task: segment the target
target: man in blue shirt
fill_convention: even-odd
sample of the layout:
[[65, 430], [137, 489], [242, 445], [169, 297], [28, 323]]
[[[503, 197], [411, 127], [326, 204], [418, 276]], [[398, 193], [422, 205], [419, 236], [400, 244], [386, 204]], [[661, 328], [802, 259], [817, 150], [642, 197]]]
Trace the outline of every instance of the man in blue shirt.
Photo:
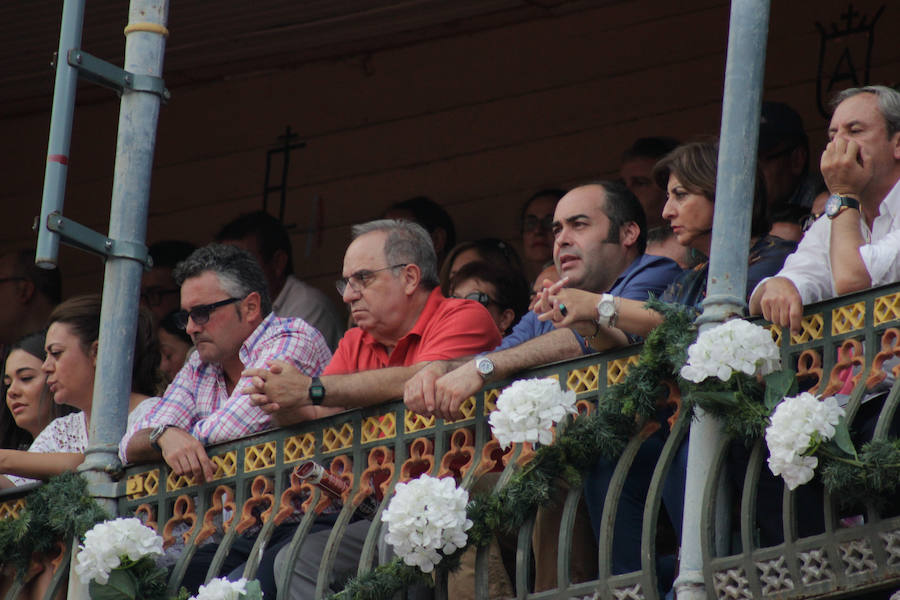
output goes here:
[[[643, 301], [651, 294], [658, 297], [682, 271], [672, 259], [643, 253], [646, 246], [646, 218], [638, 199], [620, 183], [600, 181], [575, 188], [563, 197], [557, 205], [553, 223], [555, 263], [566, 286], [596, 292], [608, 292], [617, 297]], [[404, 401], [409, 409], [427, 416], [434, 415], [446, 419], [460, 419], [459, 405], [480, 389], [486, 381], [505, 379], [522, 370], [592, 352], [584, 338], [569, 328], [556, 329], [550, 321], [539, 321], [535, 312], [528, 312], [495, 350], [474, 360], [470, 357], [451, 361], [435, 361], [417, 373], [405, 386]]]
[[[669, 258], [645, 254], [646, 240], [646, 217], [638, 200], [623, 184], [601, 181], [574, 188], [557, 203], [553, 225], [554, 244], [553, 257], [565, 286], [597, 292], [608, 292], [616, 297], [644, 301], [652, 294], [658, 297], [681, 272], [680, 266]], [[462, 402], [482, 388], [486, 381], [505, 379], [524, 369], [593, 352], [585, 339], [575, 331], [567, 328], [556, 329], [550, 321], [539, 321], [535, 312], [528, 312], [493, 352], [474, 358], [434, 362], [418, 372], [405, 386], [404, 400], [409, 410], [446, 419], [460, 418], [459, 408]], [[539, 516], [535, 527], [535, 591], [555, 588], [556, 576], [556, 534], [559, 529], [559, 511], [550, 510]], [[585, 516], [578, 514], [585, 526], [577, 526], [574, 543], [580, 560], [574, 562], [573, 581], [591, 579], [597, 566], [586, 544], [594, 545], [589, 538], [581, 539], [591, 531]], [[626, 493], [636, 497], [646, 493], [649, 474], [636, 472], [626, 479]], [[621, 343], [632, 341], [622, 334]], [[658, 455], [658, 449], [654, 448], [648, 453]]]

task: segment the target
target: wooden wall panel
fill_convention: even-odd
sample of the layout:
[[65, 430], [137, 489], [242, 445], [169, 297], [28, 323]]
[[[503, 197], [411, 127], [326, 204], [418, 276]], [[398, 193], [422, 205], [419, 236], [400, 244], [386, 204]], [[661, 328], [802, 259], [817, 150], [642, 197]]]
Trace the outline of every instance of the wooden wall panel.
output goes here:
[[[216, 83], [174, 88], [172, 102], [162, 110], [152, 186], [148, 239], [183, 238], [202, 245], [233, 215], [260, 207], [266, 152], [288, 124], [308, 145], [291, 156], [286, 222], [291, 225], [298, 273], [336, 299], [331, 282], [338, 274], [351, 223], [375, 218], [392, 202], [423, 193], [444, 204], [456, 221], [461, 241], [494, 234], [515, 242], [519, 204], [537, 188], [573, 184], [596, 177], [615, 177], [622, 150], [636, 137], [666, 133], [684, 139], [716, 134], [720, 117], [728, 17], [727, 0], [633, 0], [585, 11], [338, 59], [235, 75]], [[825, 122], [815, 105], [816, 75], [820, 37], [814, 22], [837, 22], [847, 7], [846, 0], [801, 0], [773, 3], [766, 75], [766, 98], [789, 102], [803, 114], [815, 156], [821, 149]], [[107, 227], [118, 104], [114, 97], [78, 108], [66, 207], [67, 216], [103, 231]], [[31, 219], [38, 211], [49, 115], [0, 122], [0, 143], [6, 160], [0, 166], [0, 199], [6, 208], [0, 248], [29, 240]], [[900, 8], [887, 3], [876, 29], [870, 79], [875, 82], [900, 81], [900, 48], [889, 33], [900, 28]], [[102, 275], [98, 260], [65, 249], [61, 258], [69, 294], [97, 288]], [[323, 230], [309, 233], [315, 197], [323, 204]], [[853, 8], [861, 14], [873, 14], [883, 2], [857, 0]]]

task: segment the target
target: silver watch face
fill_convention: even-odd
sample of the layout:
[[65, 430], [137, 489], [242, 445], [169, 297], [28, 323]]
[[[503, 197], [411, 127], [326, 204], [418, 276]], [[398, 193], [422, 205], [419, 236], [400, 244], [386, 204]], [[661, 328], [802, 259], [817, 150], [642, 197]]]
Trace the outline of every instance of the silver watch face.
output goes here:
[[598, 305], [598, 313], [601, 317], [608, 318], [612, 317], [615, 312], [615, 305], [613, 301], [609, 300], [602, 300]]
[[840, 210], [842, 206], [841, 198], [839, 195], [833, 194], [827, 199], [825, 207], [825, 212], [827, 216], [832, 217], [836, 215]]
[[488, 376], [492, 374], [494, 370], [494, 366], [492, 362], [489, 358], [483, 357], [476, 360], [476, 368], [479, 373], [484, 377]]

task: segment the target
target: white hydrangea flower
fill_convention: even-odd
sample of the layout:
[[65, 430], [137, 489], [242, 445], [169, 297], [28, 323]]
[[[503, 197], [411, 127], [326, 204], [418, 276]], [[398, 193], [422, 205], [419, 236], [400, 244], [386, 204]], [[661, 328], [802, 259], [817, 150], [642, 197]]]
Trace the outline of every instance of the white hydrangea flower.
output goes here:
[[805, 456], [816, 433], [821, 441], [826, 441], [835, 435], [835, 428], [845, 411], [832, 396], [821, 401], [811, 393], [804, 392], [795, 397], [786, 398], [775, 408], [766, 431], [766, 441], [770, 455], [768, 459], [769, 467], [773, 474], [780, 475], [791, 490], [811, 480], [819, 460], [813, 456]]
[[557, 381], [550, 378], [543, 379], [528, 379], [515, 381], [500, 394], [496, 403], [496, 410], [490, 414], [489, 421], [493, 434], [504, 449], [514, 442], [538, 442], [546, 445], [553, 441], [551, 428], [568, 414], [576, 414], [575, 402], [576, 396], [574, 390], [562, 391]]
[[100, 584], [107, 584], [110, 572], [121, 564], [123, 557], [135, 562], [147, 555], [163, 555], [163, 540], [158, 534], [135, 518], [120, 518], [97, 524], [85, 534], [84, 542], [79, 548], [75, 569], [82, 581], [87, 582], [95, 580]]
[[382, 516], [382, 520], [387, 523], [386, 541], [393, 546], [395, 552], [406, 564], [419, 567], [424, 573], [429, 573], [442, 558], [438, 551], [449, 554], [466, 545], [467, 541], [466, 531], [472, 527], [472, 521], [467, 518], [466, 509], [468, 494], [466, 490], [456, 486], [454, 479], [450, 477], [440, 479], [424, 475], [407, 483], [401, 483], [396, 486], [395, 494]]
[[748, 375], [766, 375], [781, 368], [779, 350], [773, 339], [769, 330], [741, 319], [734, 319], [700, 333], [696, 341], [689, 347], [687, 364], [680, 370], [681, 378], [697, 383], [714, 376], [726, 382], [733, 372], [742, 372]]
[[196, 596], [192, 596], [190, 600], [237, 600], [246, 593], [246, 587], [247, 581], [244, 577], [236, 581], [230, 581], [225, 578], [215, 578], [205, 585], [201, 585]]

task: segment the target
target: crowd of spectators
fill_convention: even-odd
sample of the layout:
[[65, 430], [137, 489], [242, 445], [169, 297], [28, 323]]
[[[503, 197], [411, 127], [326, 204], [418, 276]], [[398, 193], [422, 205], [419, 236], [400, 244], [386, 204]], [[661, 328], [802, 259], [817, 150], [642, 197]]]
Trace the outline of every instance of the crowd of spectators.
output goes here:
[[[520, 215], [521, 257], [510, 241], [488, 238], [455, 243], [457, 232], [447, 212], [430, 198], [418, 197], [390, 206], [380, 220], [354, 225], [336, 286], [354, 326], [344, 332], [344, 318], [325, 294], [295, 277], [289, 231], [264, 211], [243, 215], [223, 227], [211, 243], [198, 248], [186, 242], [168, 241], [152, 245], [153, 268], [143, 276], [127, 429], [118, 450], [124, 464], [164, 460], [175, 474], [208, 481], [214, 472], [207, 445], [402, 397], [409, 411], [445, 419], [459, 419], [462, 403], [485, 384], [543, 364], [631, 344], [645, 337], [663, 318], [643, 305], [650, 296], [703, 310], [716, 200], [717, 143], [640, 138], [622, 154], [621, 181], [591, 180], [568, 190], [538, 190], [523, 203]], [[848, 89], [837, 96], [819, 171], [809, 167], [811, 151], [800, 116], [785, 104], [764, 102], [751, 227], [746, 295], [750, 313], [797, 331], [804, 304], [900, 280], [900, 93], [884, 86]], [[59, 273], [36, 268], [27, 249], [0, 256], [0, 293], [7, 302], [0, 328], [7, 407], [0, 424], [0, 486], [20, 485], [78, 467], [87, 448], [100, 322], [100, 296], [79, 296], [61, 302]], [[277, 583], [291, 572], [290, 598], [312, 598], [334, 515], [321, 515], [297, 557], [288, 552], [297, 520], [278, 525], [260, 560], [259, 577], [266, 597], [275, 598]], [[641, 524], [650, 476], [669, 431], [663, 417], [660, 429], [642, 445], [624, 484], [615, 526], [614, 574], [640, 569]], [[601, 459], [586, 477], [579, 556], [591, 556], [614, 465]], [[542, 509], [535, 526], [535, 590], [555, 588], [557, 512]], [[687, 443], [680, 446], [664, 487], [664, 506], [677, 538], [681, 534]], [[334, 573], [354, 570], [370, 523], [363, 519], [349, 525], [336, 552]], [[240, 535], [219, 571], [240, 578], [257, 532]], [[216, 547], [200, 547], [188, 566], [183, 582], [193, 593], [206, 578]], [[589, 560], [573, 564], [573, 580], [588, 580], [596, 575]], [[660, 567], [663, 592], [672, 584], [672, 568]], [[822, 215], [812, 214], [824, 189], [829, 195]]]

